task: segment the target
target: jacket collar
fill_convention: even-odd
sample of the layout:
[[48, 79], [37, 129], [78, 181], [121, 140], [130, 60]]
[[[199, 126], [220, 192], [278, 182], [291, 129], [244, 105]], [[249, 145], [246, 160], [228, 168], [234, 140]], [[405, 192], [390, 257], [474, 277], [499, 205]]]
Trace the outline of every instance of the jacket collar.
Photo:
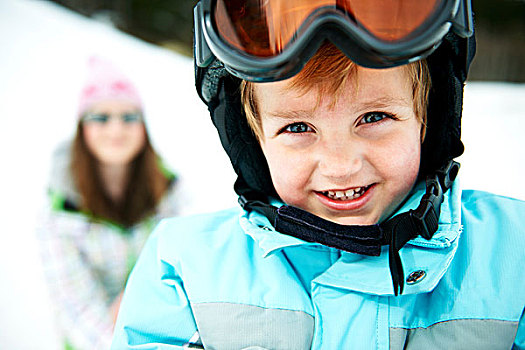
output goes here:
[[[405, 286], [403, 296], [412, 294], [425, 293], [433, 290], [442, 278], [450, 265], [458, 246], [458, 240], [461, 230], [461, 192], [458, 179], [456, 180], [451, 189], [444, 194], [444, 200], [442, 204], [439, 222], [439, 227], [432, 239], [428, 241], [421, 237], [416, 238], [408, 242], [399, 252], [403, 264], [404, 276], [408, 277], [414, 273], [424, 273], [425, 277], [415, 284]], [[377, 295], [393, 295], [393, 290], [388, 260], [388, 247], [384, 245], [380, 256], [366, 256], [340, 251], [340, 258], [311, 282], [315, 286], [325, 286]], [[324, 250], [336, 250], [317, 243], [309, 243], [293, 237], [276, 232], [264, 216], [255, 212], [248, 213], [243, 211], [240, 218], [240, 223], [246, 234], [250, 235], [258, 244], [262, 250], [265, 257], [288, 247], [306, 246]], [[419, 183], [413, 190], [406, 201], [394, 215], [416, 208], [425, 192], [424, 183]], [[300, 268], [300, 262], [305, 257], [301, 255], [291, 264], [299, 264], [296, 268]]]
[[[409, 245], [437, 249], [450, 247], [452, 243], [456, 240], [461, 230], [461, 192], [458, 178], [449, 191], [444, 194], [444, 199], [442, 203], [438, 229], [431, 240], [427, 240], [421, 237], [418, 237], [406, 243]], [[275, 230], [266, 217], [255, 211], [247, 212], [242, 209], [240, 217], [240, 224], [246, 234], [250, 235], [259, 245], [263, 252], [263, 256], [269, 255], [286, 247], [303, 245], [308, 246], [316, 246], [322, 249], [333, 249], [317, 243], [306, 242], [297, 238], [279, 233]], [[425, 186], [424, 182], [419, 182], [414, 188], [408, 198], [393, 216], [416, 208], [425, 192]], [[279, 207], [284, 203], [275, 201], [271, 203]]]

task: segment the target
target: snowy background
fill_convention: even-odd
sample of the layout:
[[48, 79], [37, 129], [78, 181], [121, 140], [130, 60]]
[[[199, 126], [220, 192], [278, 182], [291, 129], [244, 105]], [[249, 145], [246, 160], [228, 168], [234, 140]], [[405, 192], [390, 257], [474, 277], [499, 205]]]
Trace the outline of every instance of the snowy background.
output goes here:
[[[78, 94], [84, 74], [86, 58], [95, 53], [111, 59], [134, 80], [143, 97], [149, 131], [155, 147], [170, 167], [180, 175], [184, 186], [191, 195], [186, 213], [209, 211], [237, 205], [232, 188], [234, 175], [204, 106], [197, 97], [193, 83], [193, 67], [190, 59], [140, 41], [99, 22], [95, 22], [48, 2], [23, 0], [0, 0], [0, 152], [2, 164], [0, 172], [0, 349], [55, 349], [59, 347], [52, 321], [52, 313], [39, 261], [37, 244], [34, 234], [39, 215], [46, 206], [45, 191], [53, 149], [61, 142], [73, 136], [76, 123], [75, 113]], [[485, 83], [470, 82], [466, 86], [463, 125], [463, 138], [466, 148], [465, 154], [460, 158], [463, 187], [482, 189], [518, 198], [525, 199], [524, 171], [525, 167], [525, 84]]]

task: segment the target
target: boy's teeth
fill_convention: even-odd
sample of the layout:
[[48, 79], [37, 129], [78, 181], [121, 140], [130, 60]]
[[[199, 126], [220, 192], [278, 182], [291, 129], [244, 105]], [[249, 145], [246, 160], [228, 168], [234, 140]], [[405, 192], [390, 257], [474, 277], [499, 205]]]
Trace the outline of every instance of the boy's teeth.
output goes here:
[[332, 199], [339, 200], [348, 200], [355, 199], [359, 197], [366, 191], [366, 187], [357, 187], [357, 188], [346, 190], [348, 191], [329, 191], [325, 192], [325, 195]]

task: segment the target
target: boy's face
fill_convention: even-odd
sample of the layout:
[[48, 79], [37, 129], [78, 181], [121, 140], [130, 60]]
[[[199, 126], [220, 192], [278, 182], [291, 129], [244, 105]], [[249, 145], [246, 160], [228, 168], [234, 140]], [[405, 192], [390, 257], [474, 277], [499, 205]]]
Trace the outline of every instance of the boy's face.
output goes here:
[[260, 138], [261, 146], [267, 160], [275, 189], [285, 203], [301, 208], [325, 219], [345, 225], [369, 225], [377, 223], [390, 216], [410, 191], [417, 177], [420, 163], [421, 125], [414, 113], [412, 91], [409, 78], [404, 67], [381, 70], [358, 68], [356, 75], [345, 84], [343, 92], [333, 106], [333, 96], [323, 97], [318, 105], [318, 91], [310, 91], [304, 94], [289, 88], [289, 81], [256, 84], [255, 91], [263, 132]]

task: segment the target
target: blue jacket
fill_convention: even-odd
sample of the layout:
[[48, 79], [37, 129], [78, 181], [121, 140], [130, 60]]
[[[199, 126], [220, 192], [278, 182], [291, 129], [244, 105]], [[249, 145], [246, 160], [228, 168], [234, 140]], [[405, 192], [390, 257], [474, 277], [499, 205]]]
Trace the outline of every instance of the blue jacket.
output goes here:
[[[439, 229], [429, 241], [419, 237], [409, 242], [400, 252], [405, 274], [416, 283], [406, 285], [402, 296], [394, 297], [389, 267], [387, 246], [379, 257], [363, 256], [304, 241], [275, 232], [264, 216], [235, 209], [212, 214], [165, 220], [158, 227], [147, 244], [128, 282], [115, 331], [112, 349], [165, 349], [188, 348], [224, 349], [489, 349], [525, 349], [525, 224], [525, 202], [477, 191], [461, 191], [457, 182], [447, 193], [441, 209]], [[424, 191], [424, 184], [419, 184], [399, 212], [416, 208]]]

